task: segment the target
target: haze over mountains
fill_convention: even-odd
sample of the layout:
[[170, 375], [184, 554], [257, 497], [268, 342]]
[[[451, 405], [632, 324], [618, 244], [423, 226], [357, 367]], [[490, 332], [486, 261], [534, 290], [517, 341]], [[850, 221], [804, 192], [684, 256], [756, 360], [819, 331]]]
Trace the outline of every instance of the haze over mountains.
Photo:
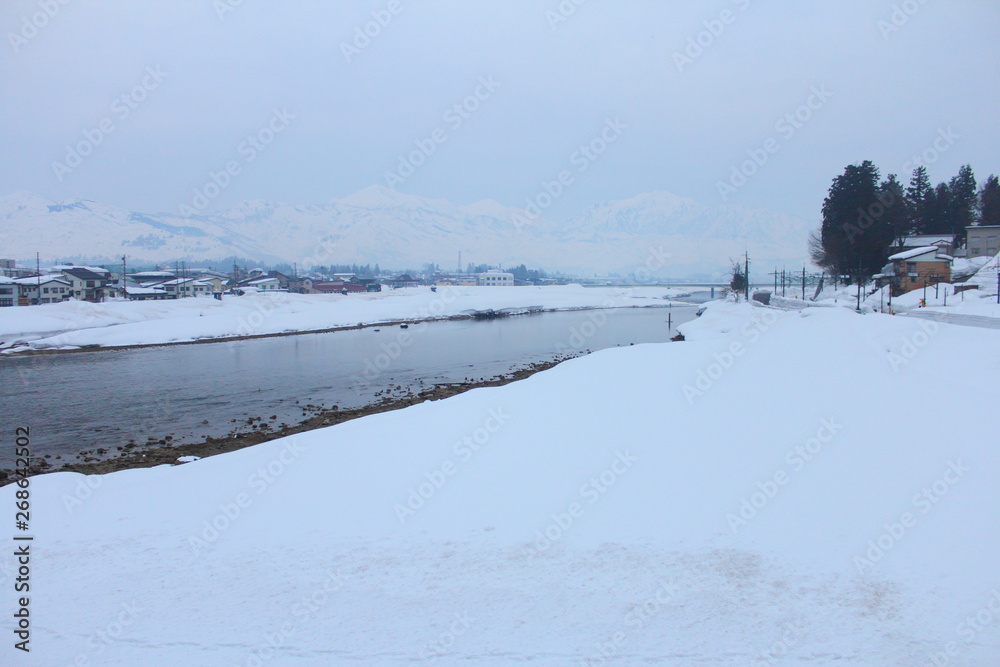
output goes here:
[[626, 277], [644, 267], [639, 277], [686, 278], [718, 277], [726, 271], [730, 260], [749, 252], [754, 273], [781, 266], [798, 267], [806, 263], [806, 240], [811, 224], [784, 214], [729, 205], [711, 206], [660, 191], [593, 206], [565, 223], [546, 219], [541, 215], [487, 200], [465, 205], [407, 195], [379, 186], [372, 186], [350, 196], [321, 205], [293, 205], [250, 200], [232, 209], [185, 217], [172, 213], [136, 212], [89, 200], [56, 203], [23, 191], [0, 197], [0, 256], [31, 260], [38, 251], [48, 261], [118, 262], [125, 253], [131, 263], [207, 262], [237, 255], [265, 263], [297, 263], [302, 267], [335, 263], [378, 263], [384, 268], [418, 268], [433, 261], [446, 270], [456, 267], [460, 250], [463, 264], [521, 265], [580, 275], [619, 273]]

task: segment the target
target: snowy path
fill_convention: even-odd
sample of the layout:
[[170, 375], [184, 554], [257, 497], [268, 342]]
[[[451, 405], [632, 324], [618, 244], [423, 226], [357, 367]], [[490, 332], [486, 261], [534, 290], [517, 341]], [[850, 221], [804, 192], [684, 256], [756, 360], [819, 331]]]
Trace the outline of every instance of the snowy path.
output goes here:
[[923, 309], [915, 309], [897, 313], [900, 315], [931, 320], [943, 323], [974, 327], [993, 329], [1000, 329], [1000, 318], [996, 318], [976, 315], [953, 313], [946, 313]]

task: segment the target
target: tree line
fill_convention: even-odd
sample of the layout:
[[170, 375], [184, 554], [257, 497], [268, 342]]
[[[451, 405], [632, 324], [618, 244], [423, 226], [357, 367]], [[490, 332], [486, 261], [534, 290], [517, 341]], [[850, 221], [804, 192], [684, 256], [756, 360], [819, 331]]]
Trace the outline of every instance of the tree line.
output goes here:
[[833, 182], [823, 204], [821, 229], [810, 236], [809, 249], [813, 263], [837, 275], [868, 279], [886, 264], [890, 248], [900, 246], [907, 237], [914, 235], [939, 235], [949, 237], [956, 247], [964, 244], [968, 225], [1000, 225], [1000, 183], [997, 176], [991, 175], [979, 186], [970, 165], [963, 165], [949, 181], [932, 186], [926, 168], [922, 166], [915, 168], [906, 188], [891, 173], [883, 180], [872, 162], [867, 160], [858, 165], [849, 165]]

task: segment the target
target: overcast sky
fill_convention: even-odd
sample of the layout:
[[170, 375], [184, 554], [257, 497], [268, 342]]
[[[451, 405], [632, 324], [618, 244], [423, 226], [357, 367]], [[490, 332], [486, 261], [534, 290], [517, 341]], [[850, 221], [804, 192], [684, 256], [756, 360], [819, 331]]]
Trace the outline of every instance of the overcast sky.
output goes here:
[[[925, 156], [933, 182], [949, 179], [963, 163], [971, 163], [980, 182], [990, 173], [999, 173], [1000, 3], [990, 0], [842, 0], [826, 3], [750, 0], [691, 2], [631, 0], [444, 0], [349, 2], [278, 0], [5, 0], [0, 7], [0, 90], [0, 194], [22, 189], [56, 200], [92, 199], [147, 212], [176, 212], [208, 187], [207, 210], [256, 199], [299, 204], [324, 203], [374, 184], [391, 185], [401, 192], [468, 203], [486, 198], [521, 207], [563, 173], [565, 184], [545, 214], [563, 220], [596, 203], [660, 189], [708, 203], [731, 203], [784, 211], [815, 222], [830, 181], [848, 164], [871, 158], [884, 174], [911, 170], [913, 155]], [[753, 153], [763, 165], [746, 164], [747, 182], [732, 174]], [[210, 187], [212, 172], [223, 187]]]

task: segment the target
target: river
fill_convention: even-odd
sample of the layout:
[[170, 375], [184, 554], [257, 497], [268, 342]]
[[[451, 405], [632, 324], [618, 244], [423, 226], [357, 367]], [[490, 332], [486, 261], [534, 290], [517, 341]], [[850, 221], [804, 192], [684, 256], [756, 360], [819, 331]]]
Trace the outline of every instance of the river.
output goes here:
[[[257, 416], [273, 424], [296, 424], [308, 416], [303, 405], [357, 407], [438, 384], [486, 379], [567, 353], [579, 353], [634, 343], [665, 342], [677, 331], [667, 325], [668, 315], [674, 326], [694, 318], [694, 305], [668, 308], [638, 308], [541, 313], [486, 321], [457, 320], [333, 332], [193, 345], [155, 347], [4, 358], [0, 364], [0, 394], [10, 435], [16, 426], [30, 426], [34, 457], [46, 456], [53, 466], [76, 461], [78, 452], [103, 448], [111, 457], [131, 440], [141, 444], [168, 436], [175, 445], [223, 436]], [[12, 448], [6, 446], [0, 456], [0, 469], [13, 466]]]

